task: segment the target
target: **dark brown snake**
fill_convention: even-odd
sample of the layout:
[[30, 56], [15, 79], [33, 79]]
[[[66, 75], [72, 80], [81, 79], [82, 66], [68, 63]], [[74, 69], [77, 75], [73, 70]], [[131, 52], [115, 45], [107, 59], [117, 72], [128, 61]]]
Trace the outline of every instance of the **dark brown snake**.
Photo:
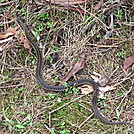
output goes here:
[[[37, 56], [37, 61], [36, 74], [36, 78], [38, 82], [41, 86], [44, 89], [54, 91], [64, 91], [64, 90], [66, 87], [62, 85], [63, 86], [56, 86], [50, 85], [45, 82], [42, 77], [42, 55], [38, 47], [34, 41], [33, 41], [29, 35], [28, 29], [26, 25], [22, 22], [22, 20], [18, 15], [17, 20], [18, 24], [21, 26], [25, 34], [25, 35], [33, 48], [36, 52]], [[97, 99], [98, 93], [98, 84], [96, 83], [91, 79], [81, 79], [77, 80], [73, 82], [68, 84], [67, 87], [72, 87], [73, 85], [77, 85], [77, 86], [85, 84], [89, 84], [89, 85], [93, 86], [94, 90], [93, 96], [92, 103], [93, 110], [96, 116], [102, 121], [108, 124], [114, 125], [117, 124], [123, 124], [132, 125], [130, 126], [134, 127], [134, 125], [131, 124], [126, 122], [111, 122], [104, 118], [100, 113], [97, 106], [97, 102], [98, 98]]]

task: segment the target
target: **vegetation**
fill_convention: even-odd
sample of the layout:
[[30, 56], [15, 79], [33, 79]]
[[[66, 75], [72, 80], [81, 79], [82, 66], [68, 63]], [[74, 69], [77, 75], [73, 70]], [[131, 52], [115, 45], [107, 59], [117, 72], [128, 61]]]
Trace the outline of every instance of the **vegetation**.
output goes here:
[[[132, 21], [132, 1], [122, 1], [118, 2], [114, 0], [106, 0], [101, 9], [95, 11], [92, 5], [95, 5], [98, 1], [94, 1], [91, 5], [87, 4], [80, 5], [91, 15], [84, 14], [58, 5], [48, 4], [31, 3], [24, 0], [22, 1], [11, 2], [10, 4], [4, 0], [0, 0], [0, 32], [5, 32], [9, 28], [17, 28], [14, 38], [10, 41], [2, 43], [0, 46], [2, 49], [0, 53], [0, 128], [1, 134], [7, 133], [12, 134], [24, 133], [25, 134], [80, 134], [104, 134], [108, 133], [119, 134], [132, 134], [133, 130], [130, 126], [124, 125], [109, 125], [104, 123], [93, 115], [92, 106], [92, 94], [85, 95], [81, 95], [80, 91], [75, 88], [69, 89], [63, 92], [56, 92], [46, 91], [40, 87], [35, 78], [36, 54], [32, 48], [27, 49], [28, 43], [16, 21], [16, 13], [23, 18], [29, 29], [29, 33], [31, 32], [34, 34], [30, 34], [31, 38], [36, 39], [37, 44], [41, 50], [44, 61], [43, 64], [43, 74], [45, 82], [52, 84], [57, 84], [80, 59], [83, 52], [86, 54], [84, 68], [74, 75], [67, 83], [81, 78], [89, 78], [93, 72], [96, 72], [110, 77], [110, 85], [117, 85], [115, 90], [107, 92], [104, 99], [98, 99], [98, 105], [102, 114], [109, 120], [114, 122], [119, 121], [126, 121], [134, 124], [134, 107], [134, 91], [133, 86], [134, 82], [133, 65], [129, 67], [127, 71], [123, 69], [123, 64], [125, 59], [133, 54], [134, 49], [133, 44], [133, 30], [134, 26], [130, 23]], [[114, 22], [112, 23], [114, 27], [112, 30], [111, 35], [106, 39], [104, 38], [109, 29], [109, 25], [111, 22], [111, 13], [113, 13]], [[22, 41], [18, 40], [19, 37]], [[19, 36], [17, 33], [19, 30]]]

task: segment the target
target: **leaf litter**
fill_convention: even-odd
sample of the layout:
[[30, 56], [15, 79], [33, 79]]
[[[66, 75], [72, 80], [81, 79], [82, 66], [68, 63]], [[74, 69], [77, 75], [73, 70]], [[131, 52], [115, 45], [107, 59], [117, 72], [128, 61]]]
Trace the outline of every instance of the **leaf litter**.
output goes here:
[[[110, 74], [112, 72], [115, 70], [116, 66], [120, 65], [120, 68], [118, 69], [118, 72], [115, 72], [111, 79], [112, 79], [113, 83], [118, 83], [118, 81], [120, 81], [120, 79], [124, 78], [125, 80], [123, 84], [119, 86], [123, 89], [120, 91], [124, 93], [124, 86], [126, 86], [127, 83], [131, 83], [127, 88], [125, 88], [126, 90], [127, 88], [131, 87], [132, 82], [131, 81], [132, 79], [131, 78], [132, 76], [129, 77], [128, 79], [123, 72], [121, 65], [118, 63], [118, 59], [120, 63], [122, 57], [116, 57], [116, 54], [120, 53], [122, 51], [127, 51], [127, 49], [130, 50], [128, 47], [127, 49], [124, 48], [125, 46], [122, 42], [118, 44], [117, 44], [118, 48], [112, 48], [110, 49], [110, 53], [108, 53], [109, 49], [101, 48], [98, 47], [100, 44], [97, 41], [95, 37], [95, 35], [97, 35], [97, 32], [99, 33], [99, 28], [95, 27], [96, 31], [97, 31], [96, 33], [91, 33], [93, 35], [91, 38], [89, 35], [88, 38], [86, 38], [86, 40], [89, 39], [88, 41], [89, 41], [95, 44], [98, 44], [96, 46], [86, 46], [87, 49], [89, 50], [90, 48], [92, 56], [90, 55], [87, 56], [91, 59], [89, 61], [85, 60], [87, 66], [92, 69], [90, 72], [93, 70], [98, 72], [102, 72], [102, 74], [105, 74], [106, 73]], [[46, 95], [46, 93], [43, 94], [40, 93], [40, 95], [38, 96], [38, 93], [33, 90], [32, 90], [36, 88], [36, 85], [33, 86], [31, 89], [31, 83], [27, 84], [27, 86], [29, 86], [28, 89], [30, 88], [30, 93], [29, 90], [27, 91], [28, 92], [28, 95], [35, 94], [31, 98], [28, 98], [27, 94], [24, 93], [25, 102], [27, 101], [30, 102], [32, 104], [32, 101], [34, 105], [32, 105], [32, 107], [28, 106], [30, 110], [28, 112], [30, 112], [31, 113], [31, 110], [33, 114], [36, 113], [36, 117], [34, 116], [35, 118], [34, 117], [32, 121], [36, 124], [38, 124], [38, 122], [43, 122], [40, 126], [42, 125], [43, 126], [43, 129], [40, 131], [45, 132], [43, 130], [46, 130], [44, 129], [44, 119], [48, 119], [48, 115], [46, 115], [44, 114], [44, 110], [46, 112], [46, 107], [47, 107], [47, 112], [48, 112], [48, 108], [50, 111], [50, 114], [58, 111], [58, 108], [54, 107], [55, 104], [55, 101], [50, 100], [40, 102], [40, 99], [42, 97], [42, 95]], [[92, 126], [89, 128], [89, 124], [87, 123], [88, 126], [86, 126], [86, 124], [84, 124], [85, 126], [82, 127], [81, 130], [77, 130], [79, 134], [79, 132], [83, 132], [84, 131], [86, 133], [92, 132], [93, 129], [95, 129], [95, 131], [94, 132], [98, 133], [98, 132], [104, 132], [104, 128], [103, 131], [102, 131], [102, 129], [99, 129], [99, 127], [96, 127], [96, 124], [98, 124], [98, 126], [100, 126], [99, 122], [96, 121], [94, 125], [94, 119], [93, 122], [88, 120], [88, 122], [91, 122], [90, 125]], [[121, 35], [117, 37], [121, 40], [127, 37], [128, 37], [128, 39], [126, 43], [129, 46], [127, 43], [130, 43], [130, 39], [129, 38], [131, 36], [131, 31], [128, 30], [129, 30], [124, 28], [124, 27], [116, 27], [116, 30], [120, 31], [118, 33]], [[58, 128], [57, 127], [59, 124], [54, 124], [58, 120], [58, 118], [55, 118], [55, 114], [53, 114], [53, 116], [50, 117], [50, 120], [52, 119], [53, 121], [50, 121], [52, 123], [53, 126], [51, 126], [50, 130], [51, 130], [51, 128], [54, 128], [57, 131]], [[109, 11], [108, 12], [112, 9], [116, 7], [113, 7], [114, 3], [111, 4], [109, 2], [105, 2], [105, 6], [107, 6]], [[73, 130], [75, 131], [74, 126], [76, 127], [78, 123], [80, 123], [77, 119], [77, 123], [74, 123], [75, 125], [71, 125], [71, 122], [70, 125], [72, 126], [69, 128], [67, 127], [67, 125], [65, 124], [68, 129]], [[15, 109], [13, 106], [12, 108], [15, 111], [19, 109], [19, 110], [24, 110], [22, 108], [23, 103], [21, 104], [21, 106], [19, 107], [19, 103], [17, 109]], [[113, 43], [116, 38], [112, 38], [112, 41], [109, 45], [105, 44], [105, 46], [111, 47]], [[131, 71], [132, 62], [127, 63], [126, 68], [130, 67], [130, 71]], [[119, 98], [116, 98], [115, 96], [113, 100], [117, 103], [116, 100], [122, 99], [122, 96], [118, 96]], [[69, 114], [71, 114], [72, 111], [74, 113], [73, 108], [71, 106], [68, 106], [71, 109], [69, 111], [70, 113]], [[101, 4], [99, 8], [101, 12], [103, 12], [105, 16], [105, 11], [104, 10], [102, 10]], [[65, 117], [62, 115], [60, 122], [61, 121], [63, 120], [66, 121], [66, 116], [69, 116], [66, 114], [65, 118], [64, 119], [62, 117]], [[103, 53], [101, 53], [101, 50], [105, 50], [106, 55], [105, 56], [103, 56]], [[31, 127], [29, 128], [29, 126], [27, 127], [27, 133], [28, 131], [31, 131]], [[82, 117], [82, 118], [85, 118], [86, 117], [86, 111]], [[40, 116], [42, 116], [43, 113], [44, 119], [40, 120]], [[91, 63], [92, 60], [97, 61], [93, 63], [92, 65], [88, 63]], [[33, 100], [38, 100], [38, 106], [36, 107], [36, 101]], [[114, 130], [116, 132], [119, 127], [115, 127]], [[119, 114], [121, 110], [116, 111], [119, 116]], [[97, 22], [96, 23], [98, 27], [101, 25]], [[45, 104], [49, 103], [49, 107], [47, 107]], [[61, 106], [60, 108], [62, 109], [66, 104]], [[123, 107], [121, 106], [121, 109], [124, 109], [127, 106]], [[20, 119], [21, 120], [20, 117], [17, 119], [17, 115], [15, 116], [17, 120]], [[109, 126], [107, 127], [106, 125], [105, 126], [107, 128], [111, 130]], [[125, 4], [121, 7], [124, 8], [126, 5]], [[6, 66], [1, 67], [5, 69], [5, 68], [7, 69]], [[88, 75], [86, 73], [84, 75], [86, 75], [85, 77], [88, 77]], [[127, 16], [127, 13], [125, 17], [127, 19], [128, 16], [130, 15]], [[114, 21], [114, 26], [116, 24], [116, 21]], [[14, 97], [16, 95], [16, 92], [14, 92]], [[76, 99], [73, 100], [72, 102], [75, 102], [76, 101]], [[127, 103], [127, 99], [125, 100], [125, 104]], [[28, 110], [27, 107], [25, 107], [25, 110]], [[23, 40], [18, 43], [22, 42], [23, 43], [24, 37]], [[23, 102], [23, 98], [20, 102], [21, 103], [21, 101]], [[103, 15], [101, 19], [103, 20]], [[118, 19], [118, 22], [120, 22], [120, 20]], [[106, 91], [110, 89], [107, 88]], [[131, 110], [131, 105], [130, 105], [130, 110]], [[112, 115], [113, 113], [108, 113]], [[31, 74], [34, 73], [31, 71]], [[83, 101], [83, 98], [80, 101]], [[126, 118], [127, 121], [129, 118]], [[86, 54], [88, 54], [86, 50]], [[102, 87], [104, 91], [104, 87]], [[33, 110], [33, 106], [34, 106], [34, 110]], [[36, 112], [36, 108], [38, 108]], [[122, 128], [120, 132], [122, 132]], [[103, 8], [106, 9], [106, 7]], [[81, 10], [80, 13], [82, 13]], [[75, 17], [77, 16], [78, 17], [78, 14]], [[92, 22], [92, 19], [90, 18]], [[123, 32], [123, 30], [126, 32]], [[124, 34], [127, 36], [124, 36]], [[102, 43], [102, 46], [104, 46]], [[108, 38], [111, 37], [109, 36]], [[86, 42], [85, 44], [88, 43]], [[94, 128], [96, 127], [97, 129]], [[119, 7], [117, 7], [118, 9]], [[127, 20], [128, 22], [129, 20]], [[6, 59], [8, 59], [7, 57]], [[67, 59], [69, 61], [69, 59]], [[86, 91], [84, 91], [85, 93]], [[83, 95], [84, 97], [86, 97]], [[22, 97], [20, 96], [20, 98]], [[80, 97], [78, 99], [80, 99]], [[32, 98], [32, 100], [30, 100]], [[12, 99], [13, 101], [14, 99]], [[40, 107], [40, 109], [38, 107]], [[80, 110], [78, 112], [80, 112]], [[40, 113], [39, 111], [41, 111]], [[109, 114], [108, 116], [110, 116]], [[12, 117], [14, 119], [14, 117]], [[69, 124], [68, 122], [67, 124]], [[119, 3], [122, 4], [122, 3]], [[129, 33], [129, 34], [126, 33]], [[118, 90], [117, 93], [118, 93]], [[36, 96], [37, 96], [37, 99]], [[110, 98], [110, 95], [109, 98]], [[3, 101], [4, 104], [4, 101]], [[69, 103], [67, 104], [68, 105]], [[128, 106], [129, 104], [127, 105]], [[89, 118], [86, 118], [89, 119]], [[14, 132], [14, 129], [13, 132]], [[117, 1], [115, 3], [116, 3]], [[71, 17], [72, 18], [72, 16]], [[117, 18], [116, 19], [117, 20]], [[122, 24], [122, 22], [121, 23]], [[131, 29], [130, 27], [129, 27]], [[108, 56], [107, 55], [108, 54]], [[10, 64], [10, 62], [9, 63]], [[72, 73], [74, 75], [74, 74]], [[26, 88], [27, 89], [27, 87]], [[14, 91], [14, 89], [13, 90]], [[84, 99], [85, 100], [85, 98]], [[13, 103], [12, 104], [13, 105]], [[4, 105], [3, 106], [4, 107]], [[57, 115], [57, 113], [56, 114]]]

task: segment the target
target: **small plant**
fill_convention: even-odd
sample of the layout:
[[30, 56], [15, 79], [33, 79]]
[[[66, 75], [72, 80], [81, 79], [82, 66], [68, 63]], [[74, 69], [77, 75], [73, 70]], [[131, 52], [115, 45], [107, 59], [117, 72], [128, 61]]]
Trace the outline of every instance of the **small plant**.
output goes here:
[[29, 60], [34, 66], [35, 62], [35, 58], [33, 56], [29, 56], [28, 58], [28, 62]]
[[121, 20], [123, 19], [124, 15], [124, 13], [122, 9], [115, 11], [115, 14], [113, 14]]
[[94, 60], [92, 62], [93, 64], [98, 62]]
[[58, 51], [58, 48], [53, 45], [51, 47], [52, 52], [53, 51]]
[[125, 52], [118, 52], [116, 55], [119, 57], [124, 57]]
[[28, 127], [32, 127], [33, 124], [32, 123], [30, 120], [31, 120], [31, 115], [29, 114], [27, 114], [24, 112], [19, 113], [21, 117], [22, 114], [22, 116], [26, 116], [24, 120], [26, 120], [22, 123], [17, 120], [18, 121], [12, 120], [10, 120], [8, 116], [11, 116], [11, 113], [7, 112], [9, 113], [6, 113], [5, 117], [5, 121], [4, 119], [2, 125], [6, 126], [10, 126], [12, 130], [15, 130], [19, 132], [24, 132], [27, 128]]

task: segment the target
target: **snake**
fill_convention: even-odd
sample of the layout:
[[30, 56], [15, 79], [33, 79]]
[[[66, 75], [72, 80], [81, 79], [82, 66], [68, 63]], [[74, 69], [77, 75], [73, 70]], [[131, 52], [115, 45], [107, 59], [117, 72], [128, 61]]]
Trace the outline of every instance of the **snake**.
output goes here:
[[53, 86], [55, 85], [48, 84], [43, 80], [42, 71], [42, 55], [40, 50], [36, 43], [29, 35], [28, 28], [23, 22], [21, 17], [19, 16], [17, 16], [16, 19], [19, 25], [22, 29], [25, 35], [31, 46], [36, 52], [37, 57], [36, 70], [35, 75], [36, 79], [40, 85], [43, 89], [57, 92], [64, 91], [67, 87], [69, 88], [75, 85], [76, 86], [85, 85], [83, 84], [88, 84], [92, 86], [94, 90], [93, 95], [92, 102], [92, 106], [94, 113], [98, 119], [105, 123], [112, 125], [119, 124], [123, 124], [132, 125], [130, 126], [134, 127], [134, 125], [131, 124], [126, 122], [111, 122], [104, 118], [99, 111], [97, 104], [98, 99], [98, 95], [99, 87], [97, 83], [92, 79], [79, 79], [67, 84], [67, 86], [62, 85], [58, 86]]

